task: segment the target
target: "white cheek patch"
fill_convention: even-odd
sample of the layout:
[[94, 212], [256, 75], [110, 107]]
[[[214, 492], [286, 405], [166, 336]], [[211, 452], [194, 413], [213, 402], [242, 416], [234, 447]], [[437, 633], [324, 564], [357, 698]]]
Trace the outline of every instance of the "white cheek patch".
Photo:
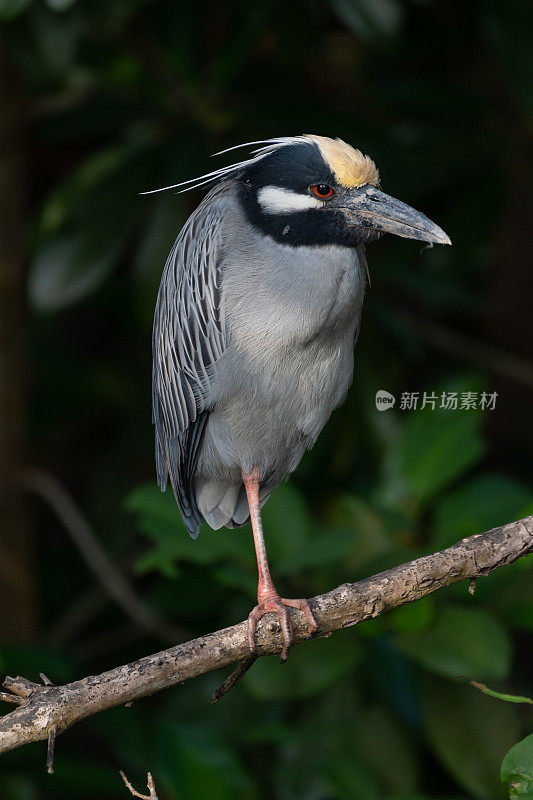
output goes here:
[[319, 199], [306, 194], [299, 193], [283, 188], [275, 186], [262, 187], [258, 193], [258, 201], [264, 212], [271, 214], [284, 214], [296, 212], [303, 210], [322, 208], [322, 203]]

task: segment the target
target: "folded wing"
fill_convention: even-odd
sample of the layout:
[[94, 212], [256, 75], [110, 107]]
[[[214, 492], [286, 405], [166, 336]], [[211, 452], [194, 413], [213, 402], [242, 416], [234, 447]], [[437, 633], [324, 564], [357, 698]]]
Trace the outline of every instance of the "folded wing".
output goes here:
[[220, 260], [222, 215], [221, 190], [217, 186], [205, 199], [188, 220], [178, 237], [167, 260], [158, 294], [153, 329], [153, 362], [152, 403], [156, 442], [156, 462], [158, 483], [163, 491], [169, 479], [185, 523], [191, 535], [196, 538], [202, 518], [197, 505], [194, 490], [194, 471], [203, 432], [209, 412], [206, 402], [214, 367], [225, 348], [224, 326], [220, 306]]

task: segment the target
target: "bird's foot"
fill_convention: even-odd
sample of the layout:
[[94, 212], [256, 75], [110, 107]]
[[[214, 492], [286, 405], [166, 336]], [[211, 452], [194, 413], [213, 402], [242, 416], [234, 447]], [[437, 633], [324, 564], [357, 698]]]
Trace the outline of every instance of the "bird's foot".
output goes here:
[[259, 621], [265, 614], [273, 612], [277, 614], [283, 638], [283, 647], [280, 659], [283, 664], [286, 660], [293, 642], [293, 634], [289, 608], [294, 608], [303, 612], [308, 622], [309, 636], [314, 635], [319, 629], [307, 599], [285, 599], [276, 595], [267, 598], [261, 602], [253, 609], [248, 618], [247, 628], [250, 653], [254, 653], [256, 648], [255, 639], [255, 632]]

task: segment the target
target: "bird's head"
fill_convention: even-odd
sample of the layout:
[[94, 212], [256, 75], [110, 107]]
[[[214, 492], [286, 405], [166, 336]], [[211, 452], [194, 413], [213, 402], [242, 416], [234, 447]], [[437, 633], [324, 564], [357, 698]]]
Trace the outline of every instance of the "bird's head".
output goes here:
[[313, 135], [303, 135], [245, 143], [221, 152], [216, 155], [252, 145], [260, 145], [248, 159], [164, 189], [179, 188], [183, 191], [230, 180], [236, 185], [239, 199], [250, 222], [263, 233], [282, 243], [293, 246], [336, 245], [354, 247], [363, 242], [375, 240], [385, 233], [432, 243], [451, 244], [450, 240], [444, 231], [424, 215], [402, 202], [378, 190], [379, 172], [370, 158], [341, 140]]
[[385, 233], [432, 243], [450, 244], [450, 240], [444, 231], [424, 215], [402, 202], [378, 190], [379, 173], [372, 160], [341, 140], [307, 134], [273, 150], [268, 156], [251, 164], [240, 176], [240, 198], [250, 221], [264, 233], [278, 241], [292, 246], [335, 244], [352, 247], [362, 242], [375, 240]]

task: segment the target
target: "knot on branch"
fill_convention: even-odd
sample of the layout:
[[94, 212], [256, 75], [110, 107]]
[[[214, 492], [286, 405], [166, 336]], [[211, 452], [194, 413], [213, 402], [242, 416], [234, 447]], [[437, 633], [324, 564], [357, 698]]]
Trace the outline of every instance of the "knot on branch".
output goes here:
[[22, 705], [26, 704], [36, 691], [40, 691], [47, 685], [51, 685], [47, 682], [42, 685], [26, 679], [21, 676], [11, 677], [7, 675], [3, 683], [3, 687], [9, 691], [0, 693], [0, 699], [6, 702], [18, 705]]
[[[21, 676], [11, 677], [7, 675], [2, 685], [8, 692], [0, 692], [0, 700], [20, 706], [30, 706], [32, 700], [41, 695], [49, 694], [51, 689], [55, 688], [53, 684], [44, 673], [40, 673], [42, 684], [35, 683]], [[48, 738], [46, 765], [48, 773], [53, 774], [53, 766], [56, 736], [58, 728], [56, 723], [50, 719], [53, 715], [45, 709], [40, 712], [36, 711], [34, 718], [35, 728], [40, 729]]]

